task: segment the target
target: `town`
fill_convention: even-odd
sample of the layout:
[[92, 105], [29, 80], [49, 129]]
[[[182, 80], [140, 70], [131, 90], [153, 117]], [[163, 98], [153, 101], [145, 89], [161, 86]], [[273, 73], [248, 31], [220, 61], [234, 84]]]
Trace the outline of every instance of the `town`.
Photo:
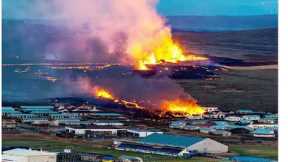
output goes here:
[[81, 161], [85, 162], [104, 161], [143, 161], [143, 157], [133, 156], [128, 156], [133, 152], [143, 153], [146, 155], [164, 156], [173, 158], [192, 159], [198, 157], [202, 157], [231, 160], [237, 157], [235, 153], [231, 152], [229, 145], [240, 145], [260, 143], [265, 144], [269, 144], [277, 141], [278, 135], [278, 114], [263, 112], [256, 112], [249, 109], [241, 109], [237, 111], [223, 112], [219, 107], [202, 107], [205, 111], [203, 114], [180, 117], [175, 117], [154, 119], [149, 117], [144, 116], [137, 118], [131, 118], [130, 115], [88, 103], [74, 104], [57, 102], [51, 105], [33, 106], [6, 106], [2, 107], [2, 132], [4, 136], [11, 136], [19, 134], [25, 135], [38, 134], [49, 137], [56, 137], [60, 139], [75, 139], [88, 142], [99, 143], [100, 147], [111, 149], [117, 151], [121, 151], [121, 156], [115, 156], [115, 154], [103, 154], [88, 151], [84, 152], [71, 149], [68, 144], [61, 150], [56, 151], [46, 150], [44, 146], [40, 146], [32, 148], [27, 145], [18, 144], [13, 146], [7, 146], [3, 145], [2, 152], [4, 159], [8, 159], [23, 158], [30, 156], [42, 156], [46, 158], [45, 160], [51, 162]]

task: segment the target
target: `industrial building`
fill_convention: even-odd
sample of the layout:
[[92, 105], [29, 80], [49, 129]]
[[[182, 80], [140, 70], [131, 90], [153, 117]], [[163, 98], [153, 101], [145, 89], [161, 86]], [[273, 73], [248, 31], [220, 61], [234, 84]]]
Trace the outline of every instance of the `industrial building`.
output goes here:
[[228, 116], [224, 118], [224, 120], [233, 122], [237, 122], [241, 120], [241, 117], [237, 116]]
[[2, 162], [56, 162], [57, 157], [57, 153], [48, 152], [32, 150], [22, 149], [17, 148], [19, 149], [16, 149], [5, 151], [2, 153]]
[[116, 135], [124, 131], [126, 132], [126, 129], [120, 127], [102, 126], [74, 126], [72, 127], [65, 127], [65, 128], [68, 132], [76, 135], [81, 136], [87, 135], [91, 137], [94, 136], [118, 136]]
[[243, 116], [242, 116], [241, 120], [252, 121], [257, 121], [261, 119], [260, 115], [245, 115]]
[[22, 112], [17, 111], [12, 107], [8, 107], [4, 106], [6, 107], [2, 107], [2, 116], [7, 117], [8, 117], [12, 114], [18, 114]]
[[71, 150], [67, 149], [65, 149], [64, 152], [61, 152], [57, 154], [57, 162], [111, 162], [115, 161], [116, 158], [110, 155], [99, 154], [95, 153], [87, 152], [72, 152]]
[[155, 130], [138, 129], [137, 129], [127, 129], [127, 133], [128, 137], [129, 135], [134, 137], [138, 137], [143, 138], [141, 137], [146, 137], [154, 133], [164, 134], [163, 133], [163, 132]]
[[118, 150], [132, 151], [146, 153], [158, 154], [162, 155], [175, 156], [184, 156], [193, 154], [198, 153], [209, 153], [213, 154], [220, 153], [224, 153], [228, 152], [228, 146], [227, 146], [209, 138], [204, 138], [192, 136], [183, 136], [167, 134], [161, 134], [155, 133], [136, 141], [114, 141], [115, 148]]
[[253, 131], [253, 136], [256, 137], [275, 137], [275, 134], [273, 130], [266, 128], [258, 128]]

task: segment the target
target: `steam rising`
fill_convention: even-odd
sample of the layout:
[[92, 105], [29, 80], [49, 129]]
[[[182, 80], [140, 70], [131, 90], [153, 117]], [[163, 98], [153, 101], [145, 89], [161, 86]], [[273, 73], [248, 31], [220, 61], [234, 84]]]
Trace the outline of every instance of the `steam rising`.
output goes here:
[[[127, 65], [134, 64], [136, 59], [141, 59], [139, 55], [135, 55], [143, 52], [148, 53], [153, 52], [152, 48], [156, 48], [158, 52], [162, 54], [166, 53], [165, 49], [159, 49], [159, 46], [173, 44], [170, 28], [165, 25], [165, 20], [157, 14], [155, 7], [156, 7], [157, 0], [44, 0], [42, 1], [32, 1], [37, 9], [34, 14], [39, 14], [44, 18], [52, 17], [57, 19], [57, 28], [60, 27], [63, 34], [55, 35], [52, 40], [46, 44], [45, 51], [45, 58], [51, 60], [67, 61], [101, 63], [117, 63]], [[91, 90], [96, 86], [104, 87], [121, 99], [126, 99], [132, 101], [145, 102], [158, 106], [162, 100], [170, 100], [184, 96], [190, 98], [178, 84], [166, 77], [145, 79], [139, 76], [134, 75], [128, 76], [115, 76], [115, 70], [113, 74], [108, 72], [101, 76], [93, 75], [89, 76], [79, 77], [75, 80], [65, 76], [65, 82], [67, 86], [67, 93], [71, 94], [71, 92], [81, 95], [91, 95]]]
[[65, 27], [73, 37], [67, 41], [60, 38], [53, 43], [49, 44], [49, 47], [47, 51], [47, 58], [59, 58], [63, 59], [71, 57], [75, 57], [77, 60], [77, 56], [85, 57], [85, 61], [89, 60], [92, 62], [111, 62], [116, 63], [131, 64], [135, 58], [131, 53], [131, 49], [137, 47], [145, 48], [151, 44], [150, 42], [156, 41], [164, 33], [170, 37], [170, 29], [165, 26], [165, 21], [157, 13], [155, 9], [157, 1], [155, 0], [73, 0], [50, 0], [50, 1], [36, 2], [38, 6], [48, 6], [40, 13], [48, 16], [55, 17], [63, 22], [60, 24]]
[[84, 95], [93, 96], [94, 91], [95, 87], [100, 87], [105, 89], [112, 93], [116, 98], [131, 101], [135, 101], [139, 103], [143, 104], [149, 107], [160, 108], [159, 106], [163, 100], [172, 100], [178, 97], [191, 99], [191, 97], [185, 93], [183, 89], [177, 84], [172, 80], [167, 77], [161, 79], [157, 78], [144, 79], [136, 75], [132, 76], [121, 77], [116, 79], [116, 78], [108, 74], [107, 77], [98, 78], [84, 77], [79, 78], [70, 83], [72, 86], [79, 88], [77, 93], [82, 92]]

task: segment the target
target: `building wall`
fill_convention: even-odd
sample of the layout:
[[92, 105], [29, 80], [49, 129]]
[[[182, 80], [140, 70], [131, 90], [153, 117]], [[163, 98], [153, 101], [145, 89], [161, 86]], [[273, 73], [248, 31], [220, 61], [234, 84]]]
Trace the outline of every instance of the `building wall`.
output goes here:
[[211, 139], [207, 138], [187, 148], [188, 151], [196, 151], [204, 153], [224, 153], [228, 152], [228, 146], [225, 145]]
[[8, 155], [2, 154], [2, 162], [29, 162], [27, 157], [22, 156], [18, 156]]
[[133, 136], [140, 137], [146, 137], [154, 133], [164, 134], [162, 133], [164, 132], [159, 132], [145, 131], [130, 130], [127, 130], [127, 132], [132, 134]]
[[76, 135], [83, 135], [87, 132], [85, 131], [98, 132], [111, 132], [113, 134], [117, 134], [117, 131], [121, 129], [75, 129], [77, 128], [73, 129], [75, 128], [66, 127], [66, 130], [70, 130], [68, 131], [70, 132], [74, 131]]
[[57, 160], [56, 155], [55, 153], [55, 156], [50, 155], [49, 157], [49, 155], [37, 156], [31, 156], [28, 158], [28, 162], [56, 162], [56, 158]]
[[35, 156], [26, 156], [22, 155], [24, 156], [14, 155], [6, 155], [4, 154], [2, 158], [2, 161], [4, 162], [8, 161], [6, 162], [56, 162], [56, 153], [53, 157], [53, 155]]

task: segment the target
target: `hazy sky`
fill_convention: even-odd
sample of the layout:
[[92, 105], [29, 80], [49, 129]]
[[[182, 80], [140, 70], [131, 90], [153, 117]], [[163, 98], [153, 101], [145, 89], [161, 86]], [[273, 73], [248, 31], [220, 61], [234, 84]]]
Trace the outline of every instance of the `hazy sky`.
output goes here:
[[[162, 15], [202, 15], [206, 16], [225, 15], [229, 16], [248, 15], [260, 15], [277, 14], [277, 0], [159, 0], [158, 4], [157, 9]], [[3, 0], [3, 16], [6, 18], [35, 18], [35, 14], [34, 16], [31, 11], [36, 9], [34, 4], [39, 0]], [[50, 1], [48, 0], [40, 0], [43, 1]]]
[[158, 6], [158, 10], [161, 14], [166, 15], [200, 15], [204, 16], [209, 15], [207, 16], [224, 15], [232, 16], [245, 15], [258, 15], [277, 14], [277, 6], [278, 8], [277, 0], [161, 0]]

